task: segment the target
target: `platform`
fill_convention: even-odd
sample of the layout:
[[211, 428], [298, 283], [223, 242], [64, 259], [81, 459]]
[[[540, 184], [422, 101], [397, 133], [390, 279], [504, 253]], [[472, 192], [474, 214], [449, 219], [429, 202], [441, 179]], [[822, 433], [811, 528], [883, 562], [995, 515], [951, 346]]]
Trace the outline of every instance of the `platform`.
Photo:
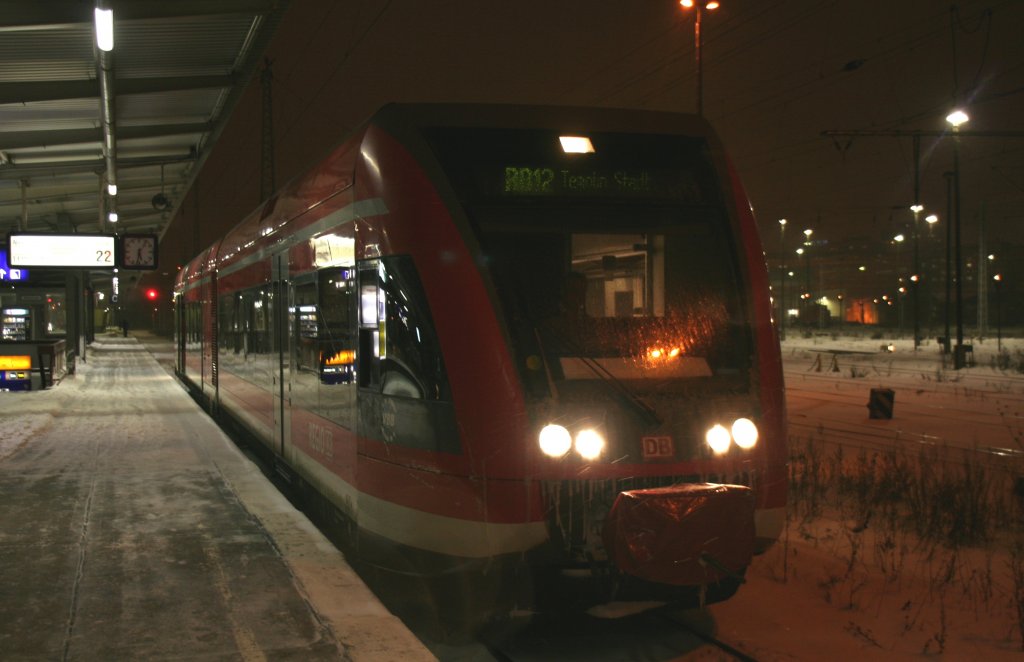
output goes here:
[[156, 360], [172, 358], [171, 342], [136, 336], [122, 338], [111, 334], [97, 339], [77, 363], [76, 373], [49, 391], [0, 392], [0, 659], [17, 660], [431, 660], [435, 657], [372, 595], [333, 545], [270, 484]]

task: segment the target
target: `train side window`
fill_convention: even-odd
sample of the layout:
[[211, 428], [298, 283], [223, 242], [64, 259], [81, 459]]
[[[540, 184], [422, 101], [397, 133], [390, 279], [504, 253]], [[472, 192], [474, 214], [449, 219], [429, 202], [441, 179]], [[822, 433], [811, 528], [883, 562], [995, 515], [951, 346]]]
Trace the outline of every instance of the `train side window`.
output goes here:
[[380, 391], [384, 395], [449, 402], [450, 393], [440, 347], [420, 279], [410, 256], [393, 256], [363, 263], [360, 267], [360, 318], [359, 349], [360, 358], [358, 380], [360, 386]]
[[346, 384], [353, 382], [355, 358], [353, 299], [355, 287], [355, 271], [349, 268], [333, 268], [320, 271], [318, 275], [318, 310], [319, 315], [317, 327], [319, 353], [318, 355], [320, 382], [325, 385]]

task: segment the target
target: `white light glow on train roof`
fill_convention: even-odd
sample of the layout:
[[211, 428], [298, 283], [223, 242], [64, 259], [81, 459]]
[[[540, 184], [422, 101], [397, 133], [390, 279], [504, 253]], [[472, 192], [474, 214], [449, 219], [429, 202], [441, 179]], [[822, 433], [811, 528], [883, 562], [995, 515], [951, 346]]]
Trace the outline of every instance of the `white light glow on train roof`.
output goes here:
[[562, 148], [565, 153], [594, 153], [595, 151], [592, 142], [588, 137], [582, 136], [560, 136], [559, 138]]

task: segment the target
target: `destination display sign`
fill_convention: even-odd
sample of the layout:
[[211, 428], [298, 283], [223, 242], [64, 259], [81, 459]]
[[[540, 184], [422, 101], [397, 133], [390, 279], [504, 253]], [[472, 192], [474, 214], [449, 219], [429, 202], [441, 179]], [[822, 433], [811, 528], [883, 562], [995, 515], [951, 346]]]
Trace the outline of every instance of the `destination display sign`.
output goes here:
[[67, 267], [97, 269], [112, 268], [116, 267], [116, 239], [114, 234], [57, 234], [9, 233], [8, 238], [9, 262], [11, 268], [36, 267]]
[[508, 165], [493, 176], [497, 181], [492, 180], [490, 190], [496, 189], [506, 196], [604, 197], [623, 198], [653, 198], [698, 203], [703, 201], [701, 188], [690, 171], [637, 168], [608, 168], [577, 166], [572, 168], [529, 165]]
[[720, 204], [720, 189], [706, 140], [699, 136], [634, 133], [586, 132], [586, 149], [567, 149], [562, 139], [583, 139], [578, 136], [565, 136], [548, 129], [528, 129], [436, 128], [427, 132], [430, 143], [454, 189], [464, 199], [491, 204], [499, 200], [517, 204], [550, 203], [560, 200], [598, 204], [615, 203], [699, 206]]

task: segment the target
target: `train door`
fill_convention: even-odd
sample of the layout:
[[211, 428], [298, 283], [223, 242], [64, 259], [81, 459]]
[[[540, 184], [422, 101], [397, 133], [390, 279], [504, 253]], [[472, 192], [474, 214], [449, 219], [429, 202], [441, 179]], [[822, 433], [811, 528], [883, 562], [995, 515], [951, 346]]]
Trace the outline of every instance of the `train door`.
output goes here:
[[288, 271], [287, 254], [280, 254], [272, 257], [271, 272], [271, 291], [268, 301], [270, 306], [269, 317], [272, 324], [271, 334], [274, 344], [271, 351], [273, 357], [271, 386], [272, 396], [272, 424], [273, 432], [272, 447], [277, 454], [283, 456], [285, 451], [286, 438], [290, 423], [287, 419], [290, 413], [286, 403], [285, 390], [289, 356], [289, 340], [286, 328], [288, 311], [288, 288], [287, 281]]

